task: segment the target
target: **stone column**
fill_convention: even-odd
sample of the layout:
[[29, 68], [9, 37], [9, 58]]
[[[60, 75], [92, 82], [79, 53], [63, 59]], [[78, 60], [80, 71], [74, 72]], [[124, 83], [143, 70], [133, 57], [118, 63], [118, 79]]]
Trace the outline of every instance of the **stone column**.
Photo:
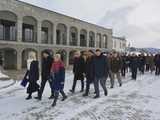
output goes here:
[[21, 70], [22, 68], [22, 52], [19, 48], [17, 51], [17, 70]]
[[41, 44], [41, 23], [42, 25], [41, 21], [38, 21], [37, 26], [37, 43]]
[[66, 60], [66, 66], [68, 69], [69, 65], [69, 51], [67, 49], [66, 54], [67, 54], [66, 57], [67, 55]]
[[89, 47], [89, 31], [87, 31], [87, 47]]
[[23, 18], [22, 17], [18, 17], [17, 24], [17, 40], [18, 42], [22, 42], [22, 31], [23, 27], [22, 29], [23, 22]]
[[80, 46], [80, 30], [78, 28], [78, 42], [77, 46]]
[[96, 31], [94, 31], [95, 36], [94, 37], [94, 46], [96, 49], [97, 42], [96, 44], [97, 39], [96, 35]]
[[38, 49], [37, 54], [37, 58], [39, 62], [39, 69], [41, 72], [41, 65], [42, 61], [41, 56], [41, 51], [42, 50]]
[[67, 44], [69, 47], [70, 43], [70, 26], [67, 26]]
[[54, 23], [53, 30], [53, 44], [56, 44], [56, 40], [57, 36], [56, 35], [56, 31], [57, 23]]

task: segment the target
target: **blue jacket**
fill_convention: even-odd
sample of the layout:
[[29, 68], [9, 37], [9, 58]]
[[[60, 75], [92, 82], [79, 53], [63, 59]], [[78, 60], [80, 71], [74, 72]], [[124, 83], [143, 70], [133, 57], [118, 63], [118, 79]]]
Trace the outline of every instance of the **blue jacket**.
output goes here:
[[64, 89], [65, 75], [65, 68], [61, 68], [58, 72], [54, 73], [51, 73], [51, 77], [53, 85], [52, 83], [52, 89], [55, 91], [63, 90]]

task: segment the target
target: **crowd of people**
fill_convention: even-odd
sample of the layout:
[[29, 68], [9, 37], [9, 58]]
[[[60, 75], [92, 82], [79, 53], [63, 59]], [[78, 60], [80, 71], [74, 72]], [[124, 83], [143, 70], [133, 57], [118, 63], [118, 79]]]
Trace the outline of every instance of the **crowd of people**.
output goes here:
[[[140, 72], [140, 74], [145, 74], [145, 72], [150, 72], [153, 74], [154, 70], [155, 71], [155, 75], [160, 75], [160, 54], [155, 55], [147, 54], [149, 55], [139, 54], [141, 55], [132, 54], [128, 55], [114, 51], [108, 53], [104, 53], [99, 49], [98, 48], [95, 52], [91, 50], [81, 52], [77, 50], [74, 54], [73, 67], [73, 74], [74, 76], [72, 88], [71, 87], [70, 92], [74, 94], [75, 93], [76, 85], [77, 81], [80, 80], [81, 82], [81, 88], [80, 92], [82, 92], [84, 97], [88, 96], [90, 92], [90, 85], [94, 85], [94, 95], [95, 93], [94, 99], [99, 98], [100, 96], [99, 83], [103, 89], [105, 97], [106, 96], [108, 95], [108, 91], [106, 85], [106, 80], [109, 79], [110, 81], [110, 89], [114, 88], [114, 83], [117, 78], [120, 88], [123, 84], [123, 80], [126, 75], [126, 73], [131, 73], [131, 79], [136, 80], [137, 78], [137, 73]], [[57, 53], [52, 57], [49, 51], [44, 51], [42, 57], [41, 80], [41, 84], [40, 86], [37, 82], [39, 79], [39, 63], [34, 52], [31, 52], [27, 61], [27, 71], [25, 75], [24, 79], [27, 79], [29, 84], [28, 83], [27, 91], [28, 95], [26, 99], [27, 100], [31, 99], [32, 97], [32, 93], [37, 92], [37, 97], [34, 98], [41, 101], [42, 97], [42, 96], [47, 80], [49, 84], [51, 91], [51, 95], [48, 99], [53, 99], [52, 107], [56, 106], [56, 105], [59, 95], [60, 92], [62, 96], [62, 101], [66, 100], [67, 96], [64, 91], [65, 77], [65, 66], [63, 62], [61, 54]]]

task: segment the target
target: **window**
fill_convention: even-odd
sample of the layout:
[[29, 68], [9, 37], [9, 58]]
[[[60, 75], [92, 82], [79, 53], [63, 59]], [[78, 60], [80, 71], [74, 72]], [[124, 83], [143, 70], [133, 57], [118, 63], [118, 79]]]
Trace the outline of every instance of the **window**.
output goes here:
[[60, 34], [60, 30], [57, 30], [56, 32], [56, 36], [57, 40], [56, 38], [56, 42], [59, 46], [61, 37]]
[[14, 41], [16, 40], [16, 29], [15, 22], [4, 20], [0, 20], [0, 38], [1, 40]]
[[4, 36], [3, 38], [4, 33], [3, 26], [4, 25], [0, 24], [0, 40], [3, 40]]
[[43, 43], [48, 43], [48, 28], [44, 28], [43, 26], [41, 33], [42, 44]]
[[33, 27], [34, 29], [33, 25], [31, 25], [23, 24], [23, 41], [26, 42], [34, 42], [34, 30]]
[[94, 40], [93, 36], [90, 36], [89, 46], [92, 47], [94, 47]]
[[76, 45], [76, 33], [72, 32], [71, 35], [71, 39], [70, 44], [72, 45]]
[[86, 46], [86, 44], [85, 35], [81, 34], [80, 37], [80, 46]]

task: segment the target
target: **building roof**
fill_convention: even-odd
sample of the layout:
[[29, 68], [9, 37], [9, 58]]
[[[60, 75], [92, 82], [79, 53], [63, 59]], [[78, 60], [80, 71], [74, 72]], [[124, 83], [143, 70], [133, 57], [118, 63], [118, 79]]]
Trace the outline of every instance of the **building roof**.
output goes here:
[[57, 12], [51, 10], [41, 7], [35, 5], [25, 2], [19, 0], [15, 0], [15, 1], [20, 2], [24, 4], [29, 5], [33, 7], [34, 7], [45, 10], [46, 11], [60, 15], [67, 17], [71, 19], [75, 19], [75, 20], [89, 24], [94, 26], [99, 27], [105, 30], [111, 30], [112, 32], [112, 29], [110, 28], [106, 28], [102, 26], [92, 23], [86, 21], [73, 17], [67, 15]]
[[112, 36], [113, 39], [122, 40], [122, 41], [126, 41], [126, 39], [127, 38], [123, 37]]

